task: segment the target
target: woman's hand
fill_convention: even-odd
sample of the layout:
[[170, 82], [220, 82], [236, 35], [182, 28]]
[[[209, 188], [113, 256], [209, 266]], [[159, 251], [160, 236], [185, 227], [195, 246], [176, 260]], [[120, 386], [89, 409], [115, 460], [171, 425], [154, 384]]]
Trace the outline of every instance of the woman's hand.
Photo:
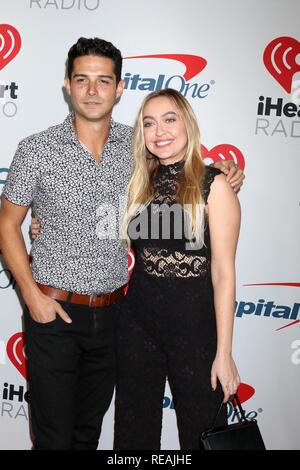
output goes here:
[[41, 225], [37, 218], [35, 218], [33, 217], [31, 221], [30, 228], [30, 234], [32, 239], [36, 239], [40, 233], [41, 229]]
[[215, 390], [217, 385], [217, 378], [221, 384], [223, 390], [224, 396], [224, 403], [228, 401], [230, 397], [236, 393], [238, 388], [240, 384], [240, 377], [237, 370], [236, 366], [231, 354], [225, 355], [219, 355], [217, 354], [214, 360], [211, 371], [211, 385], [213, 390]]

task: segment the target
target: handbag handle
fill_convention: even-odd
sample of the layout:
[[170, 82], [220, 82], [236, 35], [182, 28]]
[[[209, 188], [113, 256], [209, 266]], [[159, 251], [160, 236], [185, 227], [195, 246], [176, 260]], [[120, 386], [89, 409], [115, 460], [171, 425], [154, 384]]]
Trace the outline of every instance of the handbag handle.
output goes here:
[[[237, 393], [233, 395], [232, 396], [229, 401], [235, 400], [236, 404], [237, 403], [240, 414], [239, 421], [246, 422], [247, 420], [245, 413], [242, 407], [238, 396]], [[213, 431], [215, 428], [217, 420], [222, 408], [226, 403], [222, 402], [214, 419], [213, 425], [212, 426], [209, 430], [209, 431]]]

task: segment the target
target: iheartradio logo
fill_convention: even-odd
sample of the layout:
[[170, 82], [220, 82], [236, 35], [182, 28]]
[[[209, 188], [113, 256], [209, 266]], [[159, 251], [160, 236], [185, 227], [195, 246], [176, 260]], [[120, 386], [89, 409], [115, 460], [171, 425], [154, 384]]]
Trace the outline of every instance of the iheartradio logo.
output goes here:
[[209, 150], [203, 145], [201, 145], [201, 149], [202, 155], [203, 160], [208, 159], [212, 160], [212, 162], [216, 162], [224, 160], [233, 160], [241, 169], [245, 169], [245, 161], [244, 157], [242, 153], [238, 148], [231, 144], [220, 144]]
[[21, 46], [21, 37], [19, 33], [16, 28], [11, 25], [5, 24], [1, 24], [0, 27], [0, 70], [4, 68], [9, 62], [13, 60], [20, 50]]
[[263, 56], [263, 60], [266, 67], [269, 72], [284, 89], [286, 92], [291, 93], [292, 87], [292, 82], [294, 74], [300, 71], [300, 42], [293, 38], [289, 37], [279, 37], [270, 42], [265, 49]]
[[7, 344], [7, 355], [11, 362], [16, 368], [19, 372], [24, 378], [25, 380], [27, 379], [26, 360], [24, 349], [24, 343], [25, 345], [24, 336], [24, 332], [18, 332], [12, 336], [9, 340]]

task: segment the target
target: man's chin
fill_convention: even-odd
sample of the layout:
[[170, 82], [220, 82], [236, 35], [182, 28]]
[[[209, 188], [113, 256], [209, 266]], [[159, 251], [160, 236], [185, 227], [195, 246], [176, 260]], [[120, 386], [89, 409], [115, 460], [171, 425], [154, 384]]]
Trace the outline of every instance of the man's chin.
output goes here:
[[99, 113], [81, 113], [81, 115], [86, 121], [93, 122], [98, 122], [102, 120], [107, 116], [107, 113], [101, 113], [97, 112]]

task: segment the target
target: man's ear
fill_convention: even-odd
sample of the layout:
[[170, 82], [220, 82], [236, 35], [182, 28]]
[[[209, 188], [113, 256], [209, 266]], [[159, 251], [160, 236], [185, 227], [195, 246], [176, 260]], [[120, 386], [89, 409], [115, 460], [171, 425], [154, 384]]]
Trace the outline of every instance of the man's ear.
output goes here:
[[116, 92], [116, 96], [117, 100], [120, 98], [123, 93], [125, 85], [125, 81], [122, 79], [121, 79], [118, 84], [117, 87]]
[[64, 85], [68, 95], [70, 96], [71, 92], [70, 86], [71, 87], [70, 79], [67, 76], [64, 80]]

